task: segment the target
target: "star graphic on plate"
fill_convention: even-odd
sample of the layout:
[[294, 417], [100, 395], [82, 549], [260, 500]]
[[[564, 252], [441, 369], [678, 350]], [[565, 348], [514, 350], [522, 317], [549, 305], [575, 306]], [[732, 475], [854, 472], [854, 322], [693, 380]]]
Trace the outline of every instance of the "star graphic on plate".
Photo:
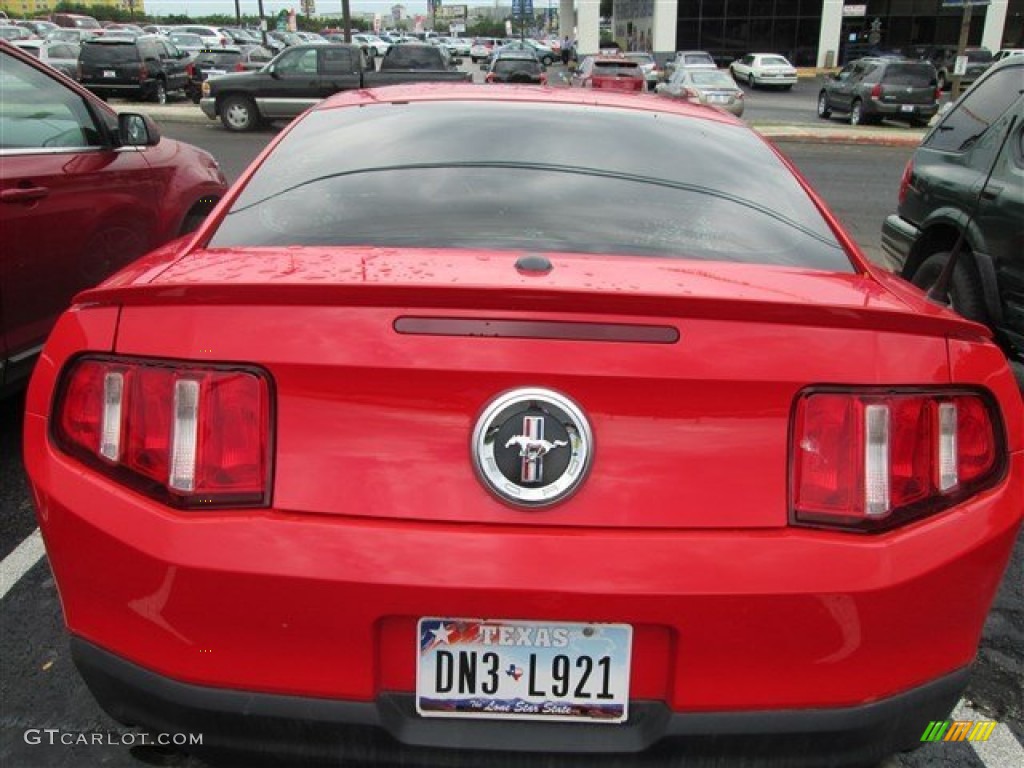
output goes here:
[[444, 623], [442, 622], [437, 629], [430, 630], [438, 643], [443, 643], [447, 644], [449, 640], [449, 636], [452, 634], [452, 630], [446, 627]]

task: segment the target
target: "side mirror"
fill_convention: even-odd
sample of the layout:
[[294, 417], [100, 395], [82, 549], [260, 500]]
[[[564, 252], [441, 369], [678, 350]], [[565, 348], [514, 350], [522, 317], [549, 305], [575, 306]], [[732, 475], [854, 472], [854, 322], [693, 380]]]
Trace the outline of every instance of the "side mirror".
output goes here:
[[154, 121], [147, 115], [132, 113], [119, 113], [118, 118], [118, 142], [120, 146], [133, 146], [140, 147], [157, 145], [161, 138], [159, 129]]

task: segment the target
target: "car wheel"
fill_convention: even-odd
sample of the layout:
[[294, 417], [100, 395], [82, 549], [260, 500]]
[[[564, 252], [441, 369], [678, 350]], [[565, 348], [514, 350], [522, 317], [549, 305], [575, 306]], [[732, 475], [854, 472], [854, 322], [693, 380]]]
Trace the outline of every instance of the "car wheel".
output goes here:
[[817, 114], [820, 119], [828, 119], [831, 115], [831, 111], [828, 106], [828, 100], [826, 92], [822, 91], [819, 95], [817, 105]]
[[255, 129], [259, 122], [259, 116], [255, 104], [249, 97], [236, 95], [226, 98], [220, 107], [220, 114], [223, 125], [229, 130], [237, 132], [243, 132]]
[[167, 93], [166, 86], [163, 80], [158, 79], [156, 82], [153, 94], [153, 101], [158, 104], [162, 105], [167, 103]]
[[550, 56], [546, 56], [542, 59], [542, 63], [546, 66], [551, 66], [553, 62], [553, 58]]
[[856, 126], [864, 123], [863, 106], [862, 102], [859, 100], [855, 100], [851, 107], [849, 118], [851, 126]]
[[[964, 317], [988, 325], [989, 319], [984, 300], [980, 277], [969, 252], [965, 249], [958, 258], [949, 287], [949, 298], [952, 308]], [[924, 260], [910, 277], [912, 283], [926, 291], [930, 289], [936, 282], [951, 253], [943, 251], [932, 254]]]

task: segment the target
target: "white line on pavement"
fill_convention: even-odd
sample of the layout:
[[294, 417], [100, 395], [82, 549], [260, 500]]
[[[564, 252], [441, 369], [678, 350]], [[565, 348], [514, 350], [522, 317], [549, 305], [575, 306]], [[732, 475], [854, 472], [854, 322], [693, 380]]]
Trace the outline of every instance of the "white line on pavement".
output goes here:
[[14, 586], [42, 557], [46, 553], [40, 531], [37, 527], [33, 532], [14, 549], [0, 564], [0, 600], [4, 597]]
[[[983, 741], [968, 742], [987, 768], [1007, 768], [1024, 765], [1024, 749], [1006, 724], [1001, 723], [995, 727], [989, 740]], [[987, 721], [991, 719], [971, 708], [962, 698], [951, 714], [952, 719], [962, 721]]]

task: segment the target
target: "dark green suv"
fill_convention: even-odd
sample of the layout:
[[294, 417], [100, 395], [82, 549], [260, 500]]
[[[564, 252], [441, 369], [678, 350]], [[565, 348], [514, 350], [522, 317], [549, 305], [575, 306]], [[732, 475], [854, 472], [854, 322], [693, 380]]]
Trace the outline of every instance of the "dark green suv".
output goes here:
[[[953, 275], [950, 294], [953, 307], [963, 315], [990, 326], [1021, 377], [1024, 372], [1024, 87], [1024, 55], [1006, 58], [987, 71], [939, 121], [926, 136], [905, 169], [899, 192], [898, 213], [887, 217], [882, 230], [882, 246], [904, 277], [924, 289], [933, 285], [961, 233], [965, 233], [963, 249]], [[984, 183], [991, 168], [991, 179]]]

